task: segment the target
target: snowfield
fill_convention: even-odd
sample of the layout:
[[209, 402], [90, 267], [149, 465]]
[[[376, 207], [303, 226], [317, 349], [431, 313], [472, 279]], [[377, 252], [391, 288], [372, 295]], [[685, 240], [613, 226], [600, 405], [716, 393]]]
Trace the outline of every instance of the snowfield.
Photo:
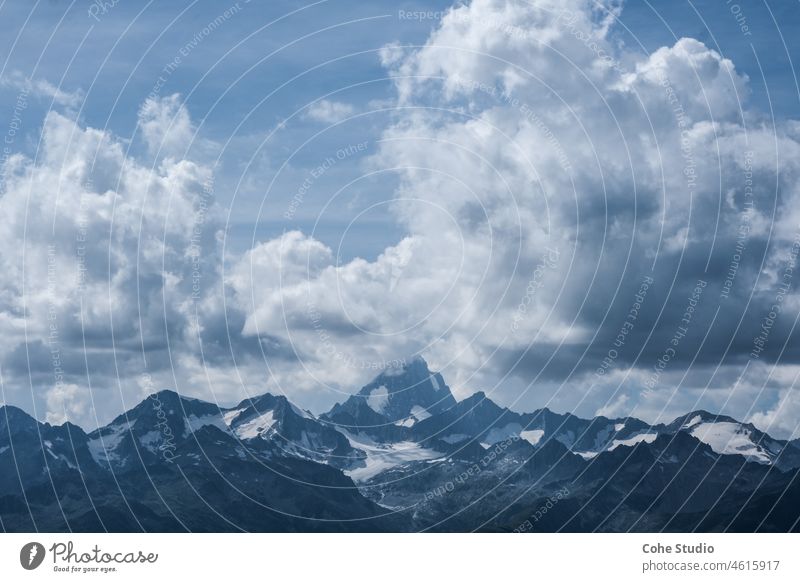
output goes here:
[[365, 466], [346, 471], [344, 473], [357, 482], [366, 481], [382, 472], [405, 463], [415, 461], [439, 459], [445, 455], [434, 450], [422, 448], [417, 442], [405, 441], [392, 444], [379, 444], [364, 435], [354, 435], [345, 431], [341, 431], [348, 439], [352, 447], [363, 451], [366, 455]]
[[714, 452], [720, 454], [738, 454], [744, 456], [747, 460], [765, 464], [771, 464], [771, 458], [763, 448], [751, 440], [752, 431], [737, 423], [729, 422], [713, 422], [698, 424], [691, 432], [692, 436], [709, 445]]

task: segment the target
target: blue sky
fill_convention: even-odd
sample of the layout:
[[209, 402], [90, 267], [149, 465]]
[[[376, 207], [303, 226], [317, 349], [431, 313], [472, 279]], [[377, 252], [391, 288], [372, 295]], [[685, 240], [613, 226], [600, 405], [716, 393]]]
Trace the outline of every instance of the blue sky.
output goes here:
[[[381, 362], [421, 353], [451, 382], [459, 398], [483, 388], [501, 403], [525, 410], [544, 405], [585, 414], [635, 414], [654, 420], [703, 406], [790, 433], [800, 402], [792, 396], [798, 343], [793, 324], [797, 284], [790, 272], [786, 303], [762, 357], [751, 355], [793, 248], [799, 93], [794, 64], [799, 61], [797, 3], [618, 2], [493, 0], [450, 2], [259, 1], [138, 2], [49, 1], [0, 3], [0, 105], [8, 120], [2, 205], [10, 224], [5, 240], [8, 278], [0, 296], [0, 326], [7, 326], [1, 361], [6, 400], [36, 407], [52, 420], [106, 418], [142, 394], [143, 373], [190, 394], [232, 402], [251, 392], [281, 392], [319, 412], [358, 388]], [[89, 254], [87, 284], [54, 293], [47, 283], [47, 244], [56, 244], [65, 273], [76, 263], [76, 233], [85, 221], [97, 251]], [[708, 285], [702, 308], [658, 382], [657, 396], [643, 394], [699, 280]], [[629, 342], [614, 356], [611, 376], [597, 376], [644, 276], [657, 280]], [[67, 375], [55, 383], [43, 316], [55, 312]], [[579, 36], [587, 31], [624, 72], [610, 70]], [[745, 218], [745, 175], [755, 174], [755, 219]], [[203, 187], [213, 175], [214, 205], [198, 216]], [[737, 268], [729, 300], [721, 291], [735, 255]], [[116, 396], [105, 405], [86, 404], [99, 389]], [[742, 220], [750, 227], [744, 251], [735, 251]], [[679, 129], [691, 127], [691, 144], [684, 149]], [[572, 160], [569, 169], [559, 168], [558, 150]], [[697, 170], [698, 186], [687, 183], [689, 168]], [[193, 275], [203, 291], [192, 296]]]

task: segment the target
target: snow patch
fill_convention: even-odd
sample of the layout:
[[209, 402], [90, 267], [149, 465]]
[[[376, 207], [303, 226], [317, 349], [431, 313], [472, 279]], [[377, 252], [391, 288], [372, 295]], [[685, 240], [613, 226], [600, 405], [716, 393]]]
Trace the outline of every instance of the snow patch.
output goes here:
[[522, 431], [519, 436], [523, 439], [527, 441], [534, 446], [538, 444], [544, 435], [544, 430], [537, 429], [535, 430]]
[[158, 431], [149, 431], [139, 438], [139, 442], [143, 447], [152, 452], [155, 452], [158, 448], [158, 446], [162, 439], [161, 433]]
[[204, 427], [205, 426], [214, 426], [227, 433], [228, 427], [220, 415], [209, 415], [198, 417], [192, 414], [184, 418], [185, 426], [184, 434], [187, 436]]
[[471, 437], [465, 434], [456, 433], [458, 434], [453, 434], [445, 436], [441, 440], [449, 444], [454, 444], [465, 441]]
[[442, 458], [442, 454], [434, 450], [422, 448], [417, 442], [405, 441], [392, 444], [378, 444], [368, 437], [360, 435], [356, 436], [345, 431], [339, 431], [345, 435], [353, 448], [363, 451], [366, 455], [365, 466], [346, 471], [344, 473], [355, 481], [366, 481], [382, 472], [402, 464], [414, 461], [425, 461]]
[[43, 442], [45, 446], [45, 449], [50, 456], [58, 461], [59, 457], [52, 450], [52, 442], [48, 440], [43, 441]]
[[381, 386], [372, 390], [367, 398], [367, 403], [370, 408], [377, 413], [382, 414], [389, 402], [389, 392], [386, 386]]
[[431, 414], [423, 407], [418, 405], [414, 405], [411, 410], [411, 414], [418, 420], [416, 421], [421, 421], [431, 417]]
[[485, 443], [490, 446], [500, 442], [505, 441], [513, 437], [517, 437], [520, 433], [522, 429], [521, 425], [517, 423], [511, 423], [501, 428], [493, 428], [483, 437], [481, 445]]
[[641, 433], [632, 436], [626, 439], [617, 439], [613, 440], [610, 446], [607, 450], [611, 451], [620, 446], [632, 447], [641, 442], [652, 443], [657, 438], [658, 434], [656, 433]]
[[98, 464], [102, 464], [119, 460], [119, 456], [114, 452], [116, 448], [121, 442], [125, 435], [131, 428], [135, 421], [131, 422], [124, 422], [114, 427], [106, 434], [87, 441], [87, 445], [90, 453], [93, 458]]
[[625, 423], [617, 423], [616, 425], [615, 423], [614, 429], [617, 433], [618, 432], [624, 429], [625, 425]]
[[270, 429], [278, 421], [274, 417], [274, 411], [270, 410], [243, 424], [236, 428], [235, 433], [242, 439], [249, 439], [256, 438]]
[[702, 419], [700, 415], [695, 415], [692, 419], [687, 422], [682, 428], [686, 429], [692, 427], [696, 425], [702, 421]]
[[410, 427], [420, 421], [430, 418], [431, 414], [423, 407], [415, 404], [411, 409], [409, 417], [394, 423], [396, 426]]
[[225, 412], [222, 416], [223, 421], [229, 428], [231, 425], [240, 414], [246, 410], [246, 408], [241, 408], [243, 409], [238, 409], [232, 410]]
[[771, 464], [771, 459], [764, 449], [751, 440], [752, 431], [738, 423], [728, 422], [710, 422], [697, 425], [691, 432], [692, 436], [709, 445], [716, 454], [736, 454], [744, 456], [747, 460], [764, 464]]

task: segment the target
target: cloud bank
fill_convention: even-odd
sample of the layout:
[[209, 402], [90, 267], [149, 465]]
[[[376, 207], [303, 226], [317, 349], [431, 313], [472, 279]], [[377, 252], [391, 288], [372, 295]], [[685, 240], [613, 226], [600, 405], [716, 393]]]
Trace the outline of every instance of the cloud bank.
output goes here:
[[[94, 375], [121, 396], [146, 389], [150, 378], [227, 400], [244, 391], [279, 390], [313, 408], [339, 400], [387, 362], [421, 353], [448, 379], [459, 397], [482, 388], [501, 403], [525, 409], [546, 405], [583, 414], [636, 415], [655, 422], [700, 406], [753, 420], [759, 427], [788, 437], [794, 431], [798, 299], [796, 261], [800, 244], [798, 175], [800, 154], [796, 124], [775, 125], [765, 113], [748, 106], [749, 80], [732, 62], [698, 40], [684, 37], [649, 54], [620, 42], [614, 33], [622, 7], [618, 2], [475, 0], [449, 9], [421, 48], [387, 43], [379, 57], [393, 84], [396, 106], [364, 171], [393, 171], [400, 181], [389, 210], [406, 235], [371, 259], [341, 260], [336, 249], [296, 229], [258, 243], [241, 256], [222, 256], [222, 210], [213, 204], [213, 168], [183, 158], [197, 130], [177, 96], [146, 102], [138, 115], [147, 161], [129, 156], [123, 141], [54, 112], [46, 117], [36, 158], [12, 157], [7, 163], [8, 179], [0, 205], [9, 226], [2, 231], [0, 309], [5, 383], [22, 378], [45, 391], [41, 404], [53, 419], [93, 414], [91, 391], [81, 387]], [[306, 113], [309, 119], [332, 124], [352, 114], [350, 105], [322, 100]], [[55, 367], [50, 339], [54, 322], [61, 355]], [[56, 366], [65, 372], [61, 383], [53, 380]]]

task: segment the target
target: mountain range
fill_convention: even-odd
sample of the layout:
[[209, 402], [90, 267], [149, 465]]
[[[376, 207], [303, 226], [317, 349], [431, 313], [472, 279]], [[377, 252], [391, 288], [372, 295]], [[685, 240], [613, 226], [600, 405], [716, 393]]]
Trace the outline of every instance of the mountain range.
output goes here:
[[166, 390], [151, 395], [104, 427], [89, 433], [69, 422], [58, 426], [40, 422], [14, 406], [0, 406], [0, 527], [8, 532], [199, 531], [387, 531], [577, 531], [797, 531], [800, 518], [800, 442], [776, 439], [745, 422], [703, 411], [692, 411], [667, 424], [649, 424], [633, 417], [585, 419], [544, 409], [522, 414], [496, 404], [483, 391], [457, 402], [443, 378], [418, 357], [404, 364], [388, 368], [361, 390], [319, 417], [297, 407], [283, 396], [266, 394], [226, 408]]

